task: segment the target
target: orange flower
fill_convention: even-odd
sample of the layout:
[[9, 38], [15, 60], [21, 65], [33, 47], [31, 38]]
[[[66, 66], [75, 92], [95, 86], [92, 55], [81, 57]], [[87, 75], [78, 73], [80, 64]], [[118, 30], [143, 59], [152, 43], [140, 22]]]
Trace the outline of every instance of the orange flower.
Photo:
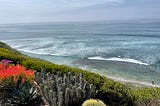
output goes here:
[[26, 81], [33, 82], [34, 80], [34, 71], [32, 70], [27, 70], [24, 66], [17, 64], [19, 65], [15, 65], [9, 64], [5, 65], [4, 63], [0, 63], [0, 83], [4, 83], [3, 81], [7, 80], [5, 79], [11, 79], [12, 77], [12, 83], [15, 83], [15, 85], [20, 78], [21, 80], [21, 82], [24, 83]]

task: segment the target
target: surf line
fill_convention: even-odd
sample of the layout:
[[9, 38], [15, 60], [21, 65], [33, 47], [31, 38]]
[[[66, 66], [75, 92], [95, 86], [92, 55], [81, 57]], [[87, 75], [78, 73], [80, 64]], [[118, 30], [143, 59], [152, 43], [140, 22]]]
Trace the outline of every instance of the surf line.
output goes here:
[[150, 65], [148, 64], [134, 59], [128, 58], [121, 58], [117, 57], [105, 58], [98, 56], [94, 56], [96, 57], [88, 57], [88, 59], [93, 60], [98, 60], [111, 61], [116, 61], [125, 62], [138, 64], [145, 65]]

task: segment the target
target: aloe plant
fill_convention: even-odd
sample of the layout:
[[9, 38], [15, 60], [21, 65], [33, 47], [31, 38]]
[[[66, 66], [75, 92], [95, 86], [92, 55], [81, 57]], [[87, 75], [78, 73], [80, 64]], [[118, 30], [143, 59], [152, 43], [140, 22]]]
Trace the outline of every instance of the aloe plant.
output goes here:
[[20, 83], [15, 87], [14, 87], [10, 95], [11, 103], [11, 104], [22, 105], [30, 105], [39, 103], [41, 101], [41, 97], [39, 93], [38, 88], [34, 87], [32, 84], [28, 83]]

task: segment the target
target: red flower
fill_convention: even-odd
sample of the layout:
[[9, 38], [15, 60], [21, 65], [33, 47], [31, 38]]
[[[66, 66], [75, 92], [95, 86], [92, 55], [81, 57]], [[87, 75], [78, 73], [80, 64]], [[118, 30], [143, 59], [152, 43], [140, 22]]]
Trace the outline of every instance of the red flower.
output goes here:
[[16, 84], [19, 79], [21, 79], [21, 82], [24, 83], [25, 81], [29, 82], [33, 82], [34, 80], [34, 71], [32, 70], [27, 70], [24, 66], [17, 64], [19, 65], [13, 65], [11, 64], [7, 65], [3, 63], [0, 63], [0, 83], [4, 83], [5, 79], [6, 80], [12, 81], [11, 82]]

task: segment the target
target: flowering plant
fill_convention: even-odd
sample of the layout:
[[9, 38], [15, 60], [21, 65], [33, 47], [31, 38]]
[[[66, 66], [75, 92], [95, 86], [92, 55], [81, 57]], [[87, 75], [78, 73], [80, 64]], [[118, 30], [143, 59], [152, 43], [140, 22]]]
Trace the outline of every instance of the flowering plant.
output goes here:
[[27, 70], [24, 66], [17, 64], [19, 65], [14, 65], [9, 63], [13, 61], [9, 61], [5, 60], [6, 61], [1, 60], [3, 61], [0, 63], [0, 85], [2, 86], [7, 85], [11, 85], [9, 84], [14, 85], [15, 85], [16, 87], [17, 83], [22, 83], [26, 82], [33, 83], [34, 81], [34, 71], [32, 70]]
[[18, 64], [16, 65], [10, 63], [14, 62], [6, 59], [0, 62], [0, 97], [2, 101], [1, 102], [5, 104], [7, 103], [18, 106], [23, 104], [26, 105], [38, 103], [40, 102], [41, 98], [38, 88], [34, 85], [34, 71], [29, 69], [28, 71], [24, 66]]

